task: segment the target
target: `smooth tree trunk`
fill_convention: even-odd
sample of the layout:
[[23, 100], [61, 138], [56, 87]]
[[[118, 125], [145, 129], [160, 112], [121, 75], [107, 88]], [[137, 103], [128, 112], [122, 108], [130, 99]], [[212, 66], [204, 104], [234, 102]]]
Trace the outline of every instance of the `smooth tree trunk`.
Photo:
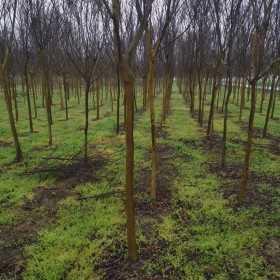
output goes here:
[[271, 86], [269, 102], [267, 110], [266, 118], [264, 127], [263, 132], [263, 137], [266, 137], [267, 133], [268, 121], [269, 121], [270, 113], [273, 103], [274, 93], [275, 80], [276, 78], [274, 75], [272, 79]]
[[117, 129], [117, 134], [119, 134], [120, 130], [120, 77], [119, 66], [117, 66], [117, 126], [116, 131]]
[[0, 78], [3, 89], [5, 100], [6, 105], [8, 113], [10, 125], [13, 137], [14, 143], [16, 150], [16, 161], [19, 162], [23, 160], [23, 156], [21, 148], [19, 141], [17, 132], [16, 128], [13, 114], [12, 109], [11, 96], [10, 98], [9, 91], [7, 81], [7, 75], [3, 72], [2, 67], [2, 65], [0, 65], [1, 70], [0, 74]]
[[239, 121], [241, 124], [242, 118], [242, 111], [245, 106], [245, 90], [246, 86], [245, 75], [243, 75], [242, 80], [241, 98], [240, 104], [239, 117]]
[[31, 107], [30, 92], [29, 80], [28, 77], [27, 69], [25, 69], [24, 72], [25, 87], [26, 91], [27, 100], [28, 110], [29, 126], [30, 131], [32, 134], [33, 130], [32, 115]]
[[263, 108], [263, 103], [265, 99], [265, 86], [267, 79], [268, 78], [264, 78], [262, 84], [262, 92], [261, 99], [260, 110], [260, 114], [262, 114]]
[[86, 83], [85, 88], [85, 120], [84, 137], [85, 135], [84, 142], [84, 151], [85, 151], [84, 155], [84, 159], [87, 160], [88, 158], [88, 135], [89, 117], [89, 97], [90, 83]]
[[96, 82], [96, 100], [97, 104], [96, 109], [97, 109], [96, 116], [96, 120], [99, 120], [100, 116], [100, 81], [99, 78]]
[[30, 74], [31, 87], [32, 91], [33, 106], [34, 108], [34, 118], [37, 118], [37, 110], [36, 99], [35, 90], [35, 86], [34, 77]]
[[210, 106], [210, 110], [208, 119], [207, 132], [207, 136], [209, 136], [210, 135], [211, 127], [213, 127], [214, 119], [215, 104], [216, 96], [218, 90], [217, 77], [215, 73], [213, 80], [212, 93], [211, 103]]
[[69, 96], [68, 92], [68, 89], [69, 87], [67, 79], [65, 74], [63, 74], [63, 84], [64, 92], [65, 108], [65, 116], [67, 121], [68, 119], [68, 94]]
[[127, 229], [128, 251], [131, 261], [137, 261], [138, 257], [136, 241], [135, 216], [134, 207], [133, 193], [134, 165], [134, 137], [133, 133], [134, 127], [134, 94], [133, 77], [129, 69], [128, 63], [123, 62], [122, 69], [122, 75], [124, 84], [124, 88], [126, 109], [126, 120], [125, 124], [126, 132], [126, 176], [125, 195], [126, 199], [125, 201], [127, 221]]
[[156, 190], [157, 170], [157, 155], [156, 134], [156, 127], [155, 118], [154, 97], [154, 79], [155, 61], [155, 57], [151, 57], [149, 63], [148, 86], [148, 92], [149, 102], [150, 112], [151, 130], [152, 150], [152, 173], [151, 190], [150, 195], [151, 193], [151, 198], [154, 199], [156, 198]]
[[20, 121], [19, 120], [18, 106], [17, 101], [17, 97], [16, 84], [14, 80], [14, 77], [11, 78], [11, 83], [12, 89], [11, 87], [12, 94], [12, 98], [14, 102], [15, 112], [16, 118], [16, 122]]
[[224, 104], [224, 121], [223, 134], [223, 138], [222, 140], [223, 144], [222, 153], [222, 167], [225, 167], [226, 163], [226, 153], [227, 131], [228, 112], [228, 108], [230, 97], [232, 90], [232, 70], [231, 65], [232, 64], [228, 63], [228, 82], [226, 96]]
[[41, 69], [42, 89], [42, 93], [43, 99], [45, 103], [46, 112], [47, 116], [48, 136], [48, 140], [49, 146], [52, 146], [52, 122], [51, 105], [52, 101], [51, 100], [49, 84], [49, 78], [46, 67], [45, 64], [46, 66], [44, 55], [44, 50], [41, 50], [40, 57]]
[[276, 102], [276, 98], [277, 94], [276, 94], [278, 87], [280, 77], [278, 75], [278, 78], [274, 88], [273, 102], [272, 107], [271, 116], [270, 116], [272, 120], [274, 118], [274, 114]]
[[248, 179], [249, 166], [251, 150], [253, 134], [254, 117], [255, 113], [256, 95], [256, 81], [252, 81], [251, 86], [251, 107], [249, 120], [248, 129], [248, 133], [246, 147], [246, 151], [244, 163], [244, 166], [242, 174], [242, 180], [241, 184], [239, 200], [239, 205], [243, 202], [245, 195], [246, 188]]

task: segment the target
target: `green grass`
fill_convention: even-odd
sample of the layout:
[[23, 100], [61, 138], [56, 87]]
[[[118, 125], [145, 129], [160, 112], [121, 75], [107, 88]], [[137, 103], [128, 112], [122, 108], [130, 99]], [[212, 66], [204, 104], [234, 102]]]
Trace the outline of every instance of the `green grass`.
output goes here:
[[[265, 257], [261, 252], [264, 244], [270, 238], [279, 235], [279, 228], [271, 222], [271, 218], [279, 220], [279, 212], [274, 216], [255, 205], [246, 208], [242, 208], [237, 213], [232, 210], [229, 200], [224, 199], [220, 190], [223, 183], [219, 177], [207, 170], [208, 161], [218, 161], [217, 153], [206, 152], [200, 148], [189, 148], [185, 146], [184, 141], [193, 140], [200, 144], [202, 133], [195, 120], [191, 118], [186, 109], [182, 107], [182, 101], [179, 96], [174, 95], [172, 101], [174, 110], [172, 115], [167, 119], [168, 131], [172, 140], [168, 140], [167, 144], [175, 148], [180, 156], [177, 157], [175, 162], [170, 159], [178, 168], [179, 172], [178, 178], [174, 181], [173, 192], [174, 210], [170, 215], [164, 218], [162, 223], [158, 227], [159, 237], [163, 239], [168, 245], [164, 252], [160, 252], [162, 256], [154, 263], [149, 261], [148, 270], [163, 270], [171, 264], [174, 269], [173, 275], [166, 271], [165, 278], [170, 279], [230, 279], [276, 279], [280, 274], [266, 262]], [[279, 169], [279, 157], [273, 156], [267, 152], [263, 155], [256, 150], [253, 154], [252, 169], [260, 174], [267, 174], [268, 170], [276, 175]], [[229, 133], [235, 135], [236, 127], [230, 122]], [[215, 129], [219, 130], [219, 125], [223, 118], [215, 119]], [[237, 189], [240, 182], [235, 181]], [[176, 206], [179, 200], [180, 206]]]
[[[234, 208], [236, 197], [224, 198], [223, 193], [229, 181], [237, 190], [241, 183], [237, 180], [224, 180], [220, 175], [210, 171], [209, 167], [212, 162], [220, 163], [221, 151], [203, 149], [204, 128], [200, 128], [196, 120], [190, 116], [189, 111], [178, 93], [174, 91], [171, 102], [172, 113], [167, 118], [164, 129], [167, 133], [167, 138], [158, 138], [158, 143], [170, 147], [174, 153], [167, 161], [179, 171], [171, 177], [171, 210], [159, 218], [152, 216], [142, 220], [137, 217], [137, 235], [140, 257], [144, 246], [156, 246], [150, 258], [140, 265], [146, 275], [152, 277], [157, 274], [166, 279], [277, 279], [280, 275], [276, 268], [268, 263], [264, 253], [264, 247], [267, 241], [275, 237], [280, 237], [280, 229], [276, 226], [280, 219], [280, 199], [279, 186], [274, 186], [269, 182], [259, 182], [256, 187], [261, 194], [271, 193], [273, 213], [253, 203], [239, 209]], [[102, 279], [104, 272], [102, 266], [110, 256], [110, 252], [117, 252], [125, 261], [127, 257], [124, 206], [123, 196], [119, 195], [102, 198], [91, 198], [80, 201], [80, 197], [92, 197], [106, 191], [123, 191], [125, 178], [125, 134], [115, 135], [116, 112], [111, 113], [109, 102], [101, 107], [100, 120], [94, 120], [96, 112], [91, 109], [89, 133], [90, 157], [100, 153], [107, 155], [108, 160], [102, 169], [97, 172], [98, 181], [77, 186], [68, 197], [60, 201], [54, 222], [40, 225], [36, 242], [25, 246], [24, 259], [18, 261], [20, 265], [26, 266], [23, 279]], [[20, 207], [34, 197], [34, 189], [38, 186], [48, 186], [54, 183], [55, 178], [41, 178], [37, 175], [22, 176], [18, 174], [34, 167], [52, 152], [58, 156], [67, 156], [80, 150], [83, 146], [84, 102], [82, 97], [79, 106], [72, 96], [69, 102], [69, 120], [65, 121], [65, 112], [60, 110], [59, 99], [55, 94], [53, 110], [53, 148], [47, 146], [46, 116], [44, 107], [38, 106], [38, 116], [33, 123], [35, 134], [28, 133], [27, 105], [23, 103], [23, 96], [19, 97], [19, 120], [17, 127], [26, 161], [18, 164], [14, 162], [15, 155], [13, 145], [6, 147], [0, 147], [0, 181], [0, 227], [14, 226], [33, 217], [27, 213], [20, 211]], [[149, 109], [141, 114], [136, 114], [135, 129], [135, 180], [141, 179], [141, 170], [150, 168], [150, 128]], [[280, 156], [270, 152], [266, 146], [253, 145], [250, 170], [263, 177], [267, 176], [280, 179]], [[242, 165], [244, 157], [244, 146], [231, 140], [235, 139], [246, 140], [246, 133], [237, 122], [239, 107], [231, 103], [229, 107], [230, 115], [229, 122], [227, 163]], [[0, 107], [2, 114], [0, 130], [0, 140], [4, 142], [12, 142], [5, 106], [1, 98]], [[269, 121], [268, 133], [276, 137], [280, 137], [279, 121], [280, 113], [278, 99], [275, 115], [276, 119]], [[221, 114], [215, 114], [214, 131], [221, 135], [223, 130], [223, 118]], [[156, 119], [159, 126], [161, 108], [161, 94], [156, 99]], [[256, 112], [255, 124], [258, 129], [263, 127], [265, 116]], [[270, 144], [270, 139], [254, 139], [255, 144]], [[249, 109], [243, 109], [243, 120], [248, 121]], [[151, 203], [148, 194], [149, 182], [145, 182], [147, 189], [146, 201]], [[204, 119], [208, 117], [209, 105], [206, 105]], [[141, 108], [141, 95], [137, 98], [138, 108]], [[44, 209], [34, 209], [36, 211], [44, 213]], [[124, 114], [121, 109], [121, 121]], [[42, 101], [38, 97], [37, 104]], [[264, 102], [266, 108], [268, 99]], [[207, 101], [211, 100], [208, 94]]]

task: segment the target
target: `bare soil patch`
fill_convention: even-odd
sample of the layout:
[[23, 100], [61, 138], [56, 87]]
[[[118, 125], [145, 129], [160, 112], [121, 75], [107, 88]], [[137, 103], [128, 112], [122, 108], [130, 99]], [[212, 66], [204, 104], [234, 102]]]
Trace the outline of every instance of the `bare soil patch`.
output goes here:
[[9, 277], [15, 277], [21, 280], [21, 275], [24, 270], [26, 265], [24, 257], [24, 249], [26, 245], [36, 242], [37, 236], [37, 232], [45, 225], [55, 223], [56, 219], [56, 213], [59, 207], [59, 202], [71, 195], [73, 189], [78, 185], [99, 180], [96, 172], [101, 169], [106, 163], [106, 158], [98, 156], [85, 162], [84, 159], [75, 159], [75, 161], [65, 164], [58, 164], [55, 166], [52, 162], [51, 167], [38, 168], [31, 171], [25, 175], [37, 173], [46, 174], [56, 177], [56, 183], [46, 187], [39, 186], [34, 189], [34, 197], [30, 200], [26, 199], [25, 204], [18, 209], [19, 213], [25, 219], [16, 226], [0, 226], [0, 276]]
[[203, 149], [206, 151], [208, 150], [217, 151], [221, 152], [222, 148], [222, 139], [220, 135], [217, 133], [213, 132], [208, 136], [203, 137], [202, 140]]
[[[135, 211], [137, 222], [137, 226], [141, 232], [147, 239], [139, 243], [139, 250], [141, 250], [141, 259], [136, 263], [132, 263], [125, 259], [122, 253], [127, 251], [126, 244], [118, 244], [118, 248], [117, 252], [108, 251], [106, 261], [98, 267], [106, 272], [103, 279], [162, 279], [162, 275], [160, 271], [156, 272], [153, 276], [148, 275], [145, 266], [145, 261], [155, 258], [159, 252], [162, 252], [167, 245], [165, 241], [158, 239], [153, 224], [160, 223], [163, 215], [165, 215], [172, 210], [171, 189], [172, 181], [178, 174], [176, 167], [169, 162], [170, 155], [174, 155], [175, 151], [167, 145], [159, 144], [158, 147], [158, 156], [157, 197], [155, 201], [151, 201], [149, 198], [149, 194], [151, 181], [151, 172], [150, 168], [146, 168], [139, 171], [140, 175], [138, 180], [135, 185]], [[150, 151], [146, 156], [147, 160], [150, 160]], [[150, 237], [154, 240], [150, 243]]]
[[7, 148], [12, 146], [13, 144], [14, 143], [0, 140], [0, 147], [3, 148]]

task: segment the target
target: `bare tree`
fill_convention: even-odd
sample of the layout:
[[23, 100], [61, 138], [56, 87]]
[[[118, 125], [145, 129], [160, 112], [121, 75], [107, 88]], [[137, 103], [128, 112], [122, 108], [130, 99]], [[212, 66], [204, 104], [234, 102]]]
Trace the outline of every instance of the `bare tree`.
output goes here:
[[263, 66], [263, 59], [265, 43], [266, 36], [268, 31], [272, 8], [273, 0], [263, 0], [258, 3], [254, 1], [250, 1], [252, 12], [252, 16], [254, 24], [254, 36], [251, 45], [251, 71], [249, 81], [251, 88], [251, 105], [249, 121], [248, 128], [248, 134], [246, 148], [246, 153], [245, 157], [243, 170], [242, 175], [242, 181], [240, 189], [239, 204], [242, 204], [245, 194], [248, 178], [249, 164], [250, 158], [253, 133], [254, 118], [256, 102], [256, 90], [257, 82], [265, 73], [261, 73]]
[[[160, 46], [166, 31], [172, 19], [178, 11], [179, 1], [173, 1], [167, 0], [163, 5], [165, 11], [158, 11], [157, 15], [158, 17], [156, 22], [158, 31], [157, 38], [152, 38], [151, 31], [152, 28], [150, 20], [145, 29], [146, 41], [147, 48], [148, 52], [149, 62], [148, 74], [147, 83], [147, 91], [149, 99], [150, 114], [151, 128], [152, 152], [152, 176], [151, 189], [150, 191], [152, 199], [156, 199], [156, 189], [157, 167], [157, 157], [156, 134], [156, 123], [155, 119], [154, 96], [154, 85], [155, 65], [156, 57], [160, 48]], [[152, 30], [153, 34], [157, 31]]]
[[11, 128], [14, 142], [16, 150], [16, 159], [18, 162], [23, 160], [22, 150], [20, 145], [16, 128], [12, 109], [11, 96], [9, 92], [9, 77], [8, 64], [10, 53], [11, 48], [14, 40], [14, 34], [16, 18], [17, 8], [17, 4], [18, 4], [17, 0], [12, 1], [6, 1], [2, 2], [2, 8], [0, 12], [1, 17], [0, 24], [0, 46], [4, 52], [1, 51], [0, 60], [0, 79], [4, 94]]
[[[134, 148], [134, 139], [133, 135], [134, 119], [134, 78], [130, 66], [132, 60], [132, 56], [142, 36], [151, 12], [153, 0], [142, 1], [138, 0], [133, 4], [128, 5], [130, 10], [128, 10], [127, 39], [126, 45], [125, 46], [121, 34], [124, 16], [124, 11], [119, 0], [112, 0], [112, 6], [109, 5], [107, 1], [102, 0], [107, 12], [111, 19], [113, 24], [114, 44], [115, 49], [114, 53], [115, 59], [119, 67], [122, 76], [124, 87], [126, 106], [126, 189], [126, 203], [127, 225], [127, 233], [129, 257], [133, 261], [137, 261], [138, 258], [136, 242], [134, 205], [133, 198], [133, 182]], [[134, 27], [131, 20], [136, 20], [138, 26]], [[137, 19], [133, 19], [132, 16], [136, 9]]]
[[84, 158], [88, 159], [88, 137], [89, 115], [89, 94], [92, 83], [96, 81], [104, 71], [109, 61], [105, 63], [105, 67], [101, 68], [100, 63], [102, 60], [102, 55], [101, 51], [103, 44], [102, 32], [100, 32], [100, 15], [97, 8], [92, 1], [76, 1], [67, 3], [62, 9], [68, 13], [63, 14], [63, 19], [65, 26], [65, 34], [66, 38], [64, 47], [69, 58], [84, 81], [85, 83], [85, 107], [84, 150], [85, 148]]

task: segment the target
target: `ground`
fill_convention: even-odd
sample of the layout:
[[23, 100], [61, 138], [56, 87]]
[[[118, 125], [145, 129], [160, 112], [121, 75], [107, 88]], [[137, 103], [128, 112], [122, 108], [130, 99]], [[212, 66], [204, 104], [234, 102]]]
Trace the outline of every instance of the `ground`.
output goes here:
[[[86, 163], [82, 158], [84, 111], [82, 98], [80, 104], [72, 97], [69, 103], [69, 120], [65, 120], [65, 112], [60, 110], [59, 99], [54, 99], [53, 114], [54, 147], [47, 147], [47, 138], [45, 110], [39, 104], [42, 100], [38, 97], [38, 116], [34, 121], [34, 133], [28, 133], [27, 107], [22, 95], [19, 99], [20, 119], [17, 125], [25, 158], [22, 163], [14, 163], [15, 154], [10, 131], [5, 113], [1, 115], [0, 139], [0, 279], [198, 279], [280, 279], [280, 232], [279, 228], [280, 208], [280, 122], [280, 103], [277, 99], [275, 118], [269, 121], [268, 138], [261, 138], [261, 132], [265, 117], [257, 112], [255, 122], [256, 129], [250, 167], [250, 176], [244, 204], [240, 207], [237, 203], [245, 150], [247, 121], [249, 113], [248, 108], [243, 111], [243, 123], [238, 123], [238, 106], [231, 102], [230, 106], [227, 165], [225, 169], [221, 168], [221, 140], [223, 121], [220, 105], [215, 115], [214, 132], [211, 138], [206, 137], [205, 123], [201, 128], [196, 118], [191, 116], [182, 96], [173, 88], [169, 114], [162, 128], [158, 130], [158, 190], [156, 202], [149, 198], [151, 153], [150, 142], [149, 110], [141, 110], [141, 95], [137, 98], [138, 111], [135, 117], [135, 205], [139, 262], [133, 264], [128, 261], [126, 241], [124, 203], [125, 155], [125, 137], [123, 132], [117, 137], [115, 127], [116, 117], [109, 104], [101, 106], [101, 120], [95, 121], [96, 112], [91, 107], [89, 132], [90, 158]], [[156, 112], [159, 127], [162, 96], [159, 92], [156, 99]], [[204, 121], [208, 115], [210, 98], [208, 94]], [[3, 99], [1, 95], [0, 104], [1, 111], [5, 112]]]

